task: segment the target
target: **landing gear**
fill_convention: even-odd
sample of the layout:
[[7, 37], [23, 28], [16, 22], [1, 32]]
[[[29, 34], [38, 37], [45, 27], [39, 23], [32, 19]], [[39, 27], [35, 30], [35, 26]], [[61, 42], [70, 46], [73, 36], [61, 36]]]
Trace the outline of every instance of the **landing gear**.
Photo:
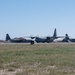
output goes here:
[[34, 43], [34, 41], [31, 41], [31, 45], [35, 44]]

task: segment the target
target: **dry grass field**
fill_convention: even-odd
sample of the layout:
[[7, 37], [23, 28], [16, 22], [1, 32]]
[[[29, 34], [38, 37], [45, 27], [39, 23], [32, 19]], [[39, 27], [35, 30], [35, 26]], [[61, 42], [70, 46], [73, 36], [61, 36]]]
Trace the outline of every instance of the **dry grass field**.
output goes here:
[[28, 44], [0, 44], [0, 75], [75, 75], [75, 44], [65, 44], [67, 43], [63, 44], [65, 43], [55, 44], [51, 43], [49, 44], [36, 44], [32, 45]]

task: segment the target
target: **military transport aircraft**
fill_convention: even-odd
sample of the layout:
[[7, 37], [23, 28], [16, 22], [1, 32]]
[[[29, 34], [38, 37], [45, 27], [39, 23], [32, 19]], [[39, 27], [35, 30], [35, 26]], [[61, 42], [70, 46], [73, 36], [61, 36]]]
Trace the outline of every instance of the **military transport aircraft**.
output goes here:
[[70, 39], [67, 33], [65, 36], [65, 39], [61, 42], [66, 42], [64, 41], [71, 42], [75, 42], [75, 39], [71, 38]]
[[9, 35], [10, 34], [6, 34], [6, 42], [15, 43], [29, 43], [34, 44], [34, 40], [30, 38], [31, 39], [21, 38], [23, 37], [11, 39]]
[[55, 39], [54, 42], [69, 42], [69, 38], [67, 33], [65, 36], [66, 37]]
[[75, 42], [75, 39], [71, 38], [69, 38], [68, 33], [67, 35], [66, 33], [64, 38], [59, 38], [53, 41], [56, 42]]
[[56, 39], [59, 38], [61, 38], [61, 36], [57, 36], [57, 32], [55, 27], [53, 36], [41, 37], [31, 37], [32, 39], [35, 38], [35, 41], [38, 43], [43, 43], [47, 42], [47, 43], [52, 42]]

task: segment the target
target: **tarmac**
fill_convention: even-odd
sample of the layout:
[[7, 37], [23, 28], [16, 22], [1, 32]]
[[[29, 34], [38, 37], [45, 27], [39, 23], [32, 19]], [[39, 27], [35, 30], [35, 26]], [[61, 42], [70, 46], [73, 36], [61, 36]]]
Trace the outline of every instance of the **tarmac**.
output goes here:
[[[35, 43], [32, 45], [36, 44], [40, 44], [38, 45], [43, 44], [49, 44], [47, 45], [52, 44], [75, 44], [75, 42], [68, 42], [70, 43], [64, 42], [52, 42], [50, 43]], [[30, 44], [31, 46], [31, 43], [0, 43], [1, 44]]]

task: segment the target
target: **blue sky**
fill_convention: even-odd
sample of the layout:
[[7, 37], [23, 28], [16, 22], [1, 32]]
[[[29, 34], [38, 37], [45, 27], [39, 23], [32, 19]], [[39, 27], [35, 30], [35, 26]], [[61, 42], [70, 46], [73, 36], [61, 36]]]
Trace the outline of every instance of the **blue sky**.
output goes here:
[[67, 33], [70, 35], [68, 36], [75, 37], [75, 0], [0, 0], [0, 39], [5, 39], [6, 33], [9, 33], [11, 37], [11, 38], [24, 36], [28, 36], [32, 35], [34, 36], [38, 35], [40, 36], [53, 35], [54, 28], [57, 28], [57, 34], [61, 36], [65, 35]]

